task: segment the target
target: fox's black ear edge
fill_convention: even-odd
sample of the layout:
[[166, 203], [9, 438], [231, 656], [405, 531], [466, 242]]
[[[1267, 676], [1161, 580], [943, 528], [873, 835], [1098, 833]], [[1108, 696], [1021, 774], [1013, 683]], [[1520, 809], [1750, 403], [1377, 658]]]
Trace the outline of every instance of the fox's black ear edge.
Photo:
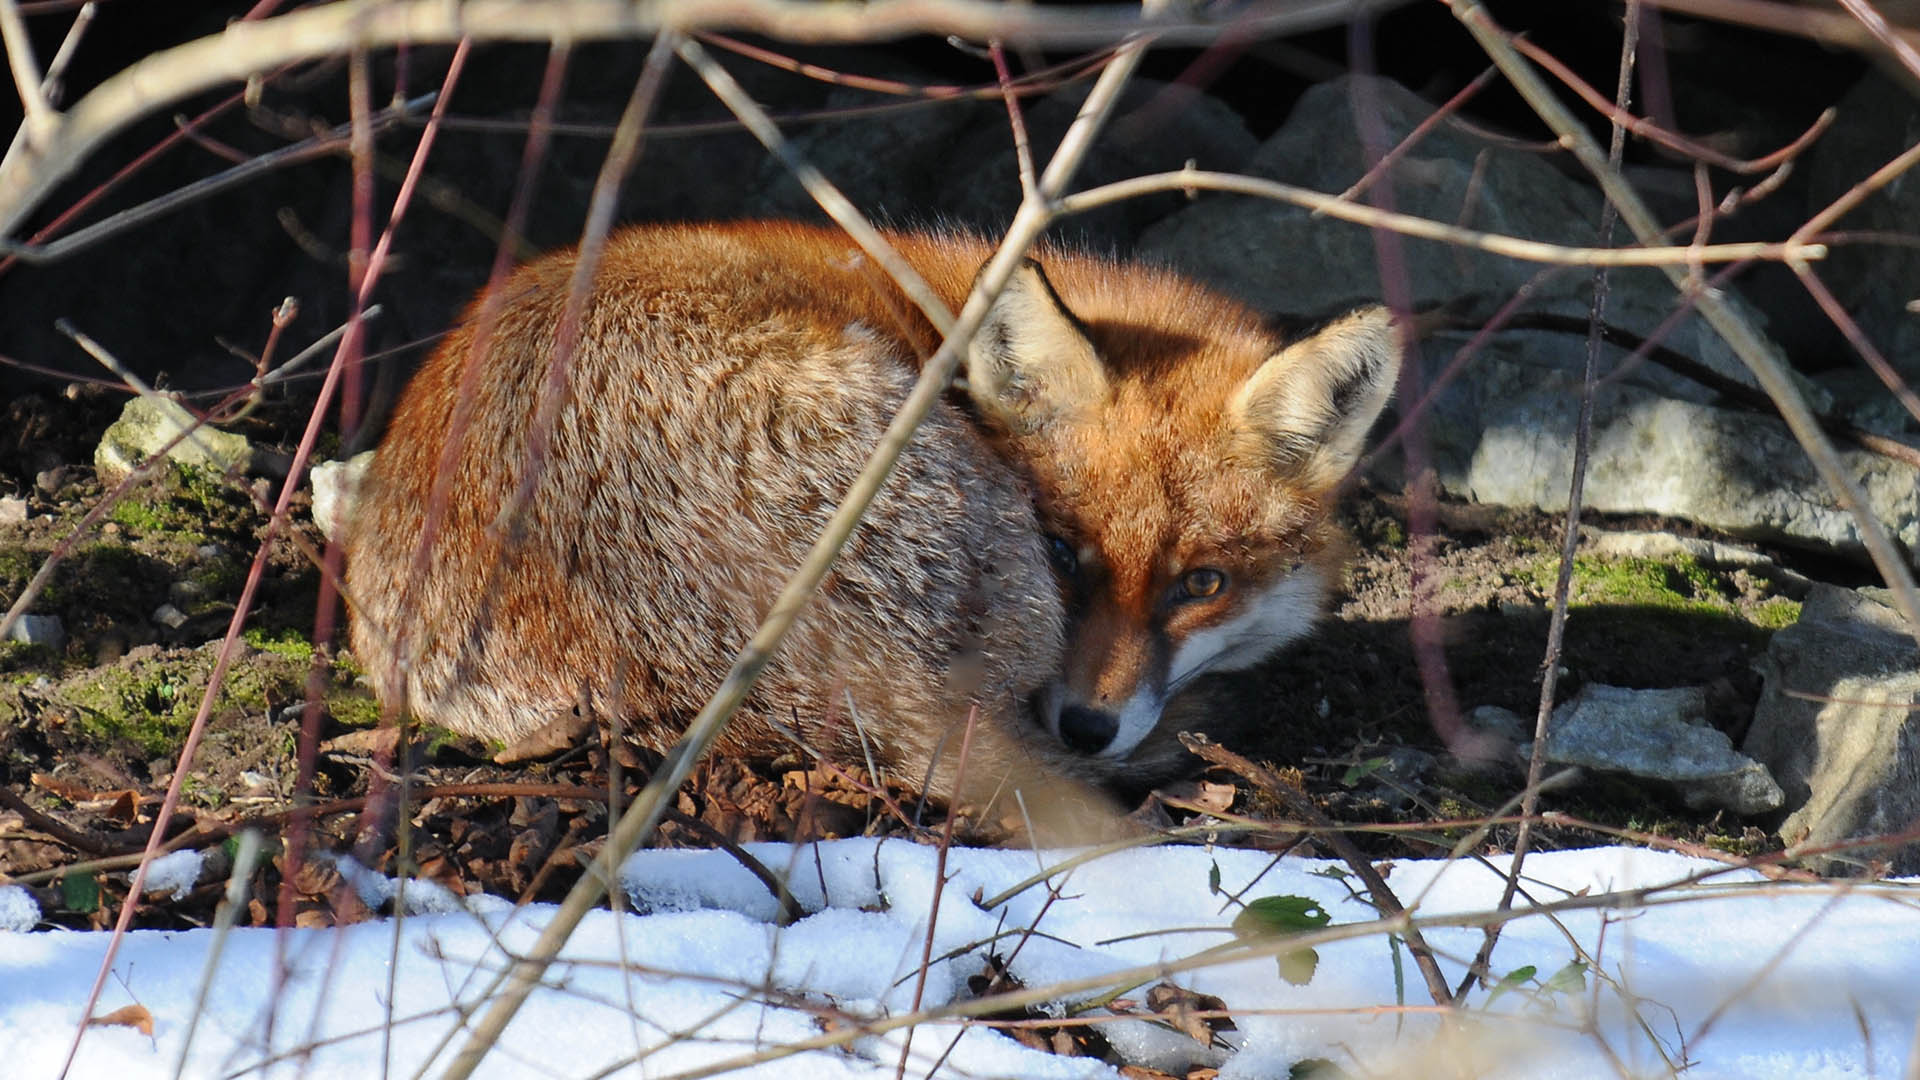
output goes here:
[[1075, 410], [1106, 394], [1105, 372], [1080, 320], [1062, 300], [1038, 262], [1027, 258], [1013, 273], [968, 344], [966, 366], [966, 390], [982, 414], [1013, 432], [1033, 431], [1063, 413]]

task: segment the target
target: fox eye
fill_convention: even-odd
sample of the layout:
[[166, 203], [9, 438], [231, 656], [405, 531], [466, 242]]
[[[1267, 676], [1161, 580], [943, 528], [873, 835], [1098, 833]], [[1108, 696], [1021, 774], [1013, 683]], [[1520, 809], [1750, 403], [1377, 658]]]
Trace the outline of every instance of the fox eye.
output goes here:
[[1071, 578], [1077, 573], [1079, 563], [1077, 554], [1069, 543], [1061, 537], [1050, 535], [1046, 537], [1048, 544], [1050, 561], [1057, 573], [1064, 577]]
[[1217, 569], [1209, 568], [1200, 568], [1187, 572], [1183, 577], [1181, 583], [1181, 592], [1184, 599], [1203, 599], [1213, 597], [1220, 593], [1226, 584], [1226, 575]]

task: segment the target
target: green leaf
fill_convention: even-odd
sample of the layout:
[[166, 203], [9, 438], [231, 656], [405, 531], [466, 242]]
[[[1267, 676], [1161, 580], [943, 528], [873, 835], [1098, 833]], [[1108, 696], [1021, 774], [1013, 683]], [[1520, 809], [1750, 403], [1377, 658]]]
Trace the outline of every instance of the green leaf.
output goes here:
[[1221, 871], [1216, 861], [1212, 861], [1210, 865], [1208, 880], [1210, 894], [1216, 895], [1220, 894], [1222, 877]]
[[1305, 986], [1310, 982], [1317, 968], [1319, 958], [1316, 950], [1308, 947], [1283, 953], [1277, 957], [1279, 974], [1288, 983], [1295, 986]]
[[1520, 987], [1534, 978], [1538, 969], [1532, 965], [1526, 965], [1512, 970], [1501, 978], [1491, 991], [1485, 1005], [1489, 1007], [1505, 993]]
[[92, 913], [100, 907], [99, 887], [95, 878], [89, 873], [62, 875], [59, 882], [63, 906], [70, 911], [78, 913]]
[[1234, 920], [1231, 928], [1242, 937], [1253, 937], [1309, 931], [1327, 926], [1331, 917], [1317, 900], [1293, 895], [1279, 895], [1259, 898], [1249, 902]]
[[1356, 763], [1348, 768], [1342, 777], [1341, 782], [1343, 786], [1352, 787], [1364, 778], [1386, 766], [1390, 762], [1386, 756], [1379, 756]]
[[1586, 985], [1584, 975], [1588, 965], [1582, 961], [1577, 960], [1570, 962], [1546, 980], [1543, 985], [1545, 990], [1552, 993], [1576, 993], [1584, 990]]
[[1388, 935], [1393, 970], [1396, 1004], [1403, 1006], [1407, 1004], [1404, 961], [1402, 953], [1403, 943], [1399, 935]]

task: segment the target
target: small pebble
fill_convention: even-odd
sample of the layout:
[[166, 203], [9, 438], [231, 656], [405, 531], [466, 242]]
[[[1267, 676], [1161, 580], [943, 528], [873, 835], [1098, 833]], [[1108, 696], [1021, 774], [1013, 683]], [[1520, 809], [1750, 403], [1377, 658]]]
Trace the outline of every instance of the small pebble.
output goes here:
[[25, 614], [19, 617], [9, 632], [7, 639], [31, 645], [40, 645], [58, 651], [65, 643], [65, 631], [61, 619], [54, 615]]
[[35, 479], [35, 487], [42, 492], [51, 495], [57, 493], [66, 483], [69, 473], [68, 467], [64, 465], [54, 467], [37, 472]]
[[172, 604], [164, 604], [152, 614], [152, 620], [170, 629], [178, 629], [188, 621], [188, 616]]

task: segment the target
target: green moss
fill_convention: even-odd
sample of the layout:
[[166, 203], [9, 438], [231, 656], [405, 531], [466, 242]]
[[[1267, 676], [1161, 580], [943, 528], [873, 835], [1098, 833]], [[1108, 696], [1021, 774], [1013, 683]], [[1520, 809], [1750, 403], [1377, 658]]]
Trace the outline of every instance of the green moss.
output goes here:
[[[153, 659], [133, 665], [97, 669], [68, 682], [55, 697], [69, 709], [69, 733], [83, 740], [105, 743], [125, 740], [150, 757], [175, 754], [201, 704], [219, 650], [216, 643], [185, 654]], [[300, 697], [309, 661], [265, 651], [230, 667], [214, 705], [215, 712], [237, 709], [256, 715]]]
[[289, 628], [273, 632], [255, 628], [249, 628], [243, 631], [243, 640], [254, 649], [286, 658], [310, 662], [313, 654], [313, 647], [303, 634]]
[[[425, 753], [429, 759], [437, 755], [445, 748], [463, 741], [464, 737], [450, 730], [433, 725], [420, 725], [420, 734], [425, 742]], [[494, 752], [504, 749], [504, 745], [489, 742], [488, 750]]]
[[9, 602], [18, 596], [37, 571], [45, 556], [19, 547], [0, 548], [0, 596]]
[[62, 696], [74, 710], [69, 728], [77, 735], [97, 741], [120, 740], [130, 741], [148, 755], [159, 756], [176, 751], [179, 742], [189, 728], [205, 686], [204, 674], [196, 675], [190, 663], [160, 662], [131, 669], [103, 668], [89, 683], [69, 686]]
[[0, 641], [0, 674], [19, 682], [31, 682], [46, 670], [57, 666], [60, 656], [47, 646], [16, 641]]
[[115, 505], [110, 515], [111, 520], [137, 535], [145, 535], [165, 531], [169, 520], [157, 506], [142, 499], [136, 494], [130, 494]]
[[206, 543], [211, 532], [244, 531], [252, 509], [250, 501], [216, 473], [190, 466], [176, 464], [150, 482], [133, 490], [112, 509], [110, 518], [133, 535], [144, 538], [164, 538], [195, 545]]
[[1771, 630], [1778, 630], [1797, 622], [1801, 613], [1802, 603], [1783, 597], [1771, 597], [1754, 606], [1748, 617], [1758, 626]]
[[343, 726], [359, 729], [377, 727], [382, 718], [381, 708], [375, 699], [363, 693], [343, 691], [328, 696], [325, 701], [326, 708], [335, 722]]
[[[1693, 614], [1735, 616], [1738, 610], [1712, 573], [1691, 558], [1683, 556], [1667, 561], [1638, 558], [1608, 559], [1590, 556], [1576, 556], [1569, 599], [1570, 608], [1601, 606], [1639, 606]], [[1551, 595], [1558, 575], [1559, 558], [1545, 555], [1530, 561], [1524, 570], [1534, 588], [1544, 595]]]
[[173, 471], [172, 487], [175, 498], [190, 504], [207, 514], [225, 515], [237, 504], [247, 505], [248, 501], [236, 491], [226, 479], [217, 473], [199, 467], [175, 464]]

